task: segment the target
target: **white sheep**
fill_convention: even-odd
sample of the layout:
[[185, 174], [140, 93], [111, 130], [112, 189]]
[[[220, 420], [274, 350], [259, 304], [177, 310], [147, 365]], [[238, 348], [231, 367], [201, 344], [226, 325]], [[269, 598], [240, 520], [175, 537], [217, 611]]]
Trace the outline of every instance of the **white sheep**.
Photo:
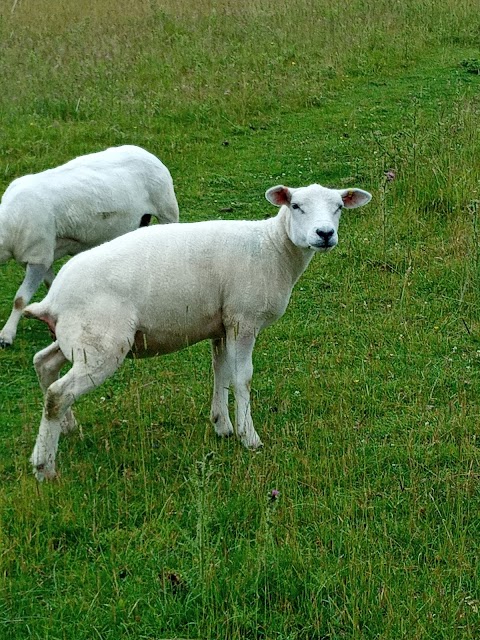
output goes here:
[[54, 277], [51, 267], [55, 259], [84, 251], [149, 223], [152, 215], [161, 223], [177, 222], [179, 214], [171, 176], [168, 170], [158, 158], [141, 148], [129, 145], [113, 148], [76, 158], [58, 167], [14, 180], [6, 190], [0, 204], [0, 264], [12, 258], [27, 267], [25, 277], [15, 296], [12, 311], [0, 334], [0, 348], [13, 344], [22, 311], [43, 281], [50, 287]]
[[[55, 342], [34, 356], [34, 364], [45, 399], [38, 436], [31, 459], [38, 480], [55, 475], [55, 458], [60, 434], [76, 427], [71, 407], [76, 399], [99, 385], [118, 368], [128, 354], [138, 357], [159, 355], [175, 351], [205, 339], [211, 339], [214, 379], [211, 418], [218, 436], [230, 436], [234, 431], [228, 412], [228, 389], [232, 385], [236, 403], [236, 431], [244, 446], [255, 449], [262, 444], [253, 426], [250, 409], [250, 384], [252, 376], [252, 351], [259, 332], [282, 316], [286, 309], [293, 287], [315, 253], [328, 251], [338, 243], [337, 231], [342, 207], [355, 208], [370, 202], [371, 194], [359, 189], [332, 190], [315, 184], [304, 188], [273, 187], [266, 192], [267, 200], [281, 208], [275, 217], [260, 221], [212, 221], [152, 227], [135, 231], [75, 257], [62, 268], [44, 300], [30, 305], [24, 315], [44, 320], [55, 335]], [[58, 379], [60, 369], [68, 360], [74, 364], [64, 376]]]

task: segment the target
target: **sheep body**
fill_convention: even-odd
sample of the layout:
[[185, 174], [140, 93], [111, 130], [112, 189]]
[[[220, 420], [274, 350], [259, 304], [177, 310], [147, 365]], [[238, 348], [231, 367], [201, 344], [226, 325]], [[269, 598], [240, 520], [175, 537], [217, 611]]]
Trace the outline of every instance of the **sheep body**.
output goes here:
[[[50, 477], [55, 473], [54, 461], [60, 433], [76, 425], [70, 408], [76, 398], [100, 384], [117, 369], [127, 355], [147, 356], [168, 353], [205, 339], [211, 339], [214, 377], [211, 417], [218, 435], [231, 435], [234, 430], [228, 414], [228, 388], [232, 385], [235, 395], [237, 432], [244, 446], [256, 448], [262, 444], [253, 426], [250, 410], [250, 383], [252, 375], [252, 351], [258, 333], [281, 316], [287, 307], [293, 287], [316, 251], [327, 251], [337, 244], [337, 230], [341, 206], [355, 207], [367, 203], [371, 195], [361, 190], [336, 190], [313, 185], [298, 190], [280, 186], [267, 190], [267, 199], [281, 207], [277, 216], [263, 221], [216, 221], [171, 225], [138, 230], [75, 257], [62, 268], [45, 299], [28, 307], [24, 314], [46, 321], [55, 333], [55, 342], [35, 356], [34, 363], [46, 400], [32, 461], [37, 478]], [[59, 369], [68, 359], [74, 364], [69, 372], [58, 380]]]
[[[288, 302], [288, 293], [293, 285], [293, 277], [289, 270], [283, 273], [281, 255], [270, 246], [267, 233], [273, 225], [261, 222], [237, 221], [210, 221], [142, 229], [75, 257], [61, 269], [49, 294], [42, 303], [55, 323], [57, 336], [61, 335], [67, 309], [82, 317], [103, 318], [104, 328], [114, 333], [120, 315], [134, 329], [144, 335], [147, 342], [156, 345], [143, 352], [142, 342], [136, 341], [136, 356], [148, 355], [152, 352], [167, 353], [207, 338], [222, 337], [223, 322], [243, 314], [252, 320], [258, 329], [262, 329], [282, 314]], [[218, 261], [218, 252], [211, 247], [219, 247], [228, 260]], [[97, 284], [100, 275], [102, 281], [101, 288]], [[268, 284], [278, 282], [272, 290]], [[284, 276], [284, 282], [280, 282], [279, 274]], [[133, 344], [133, 333], [129, 338]]]
[[76, 158], [61, 166], [14, 180], [4, 193], [0, 206], [0, 263], [12, 258], [26, 266], [26, 276], [15, 297], [12, 313], [0, 334], [0, 346], [7, 346], [13, 342], [21, 312], [43, 280], [50, 286], [54, 276], [51, 267], [55, 259], [75, 254], [115, 238], [148, 223], [153, 214], [161, 223], [176, 222], [178, 218], [178, 207], [170, 173], [158, 158], [141, 148], [126, 145]]

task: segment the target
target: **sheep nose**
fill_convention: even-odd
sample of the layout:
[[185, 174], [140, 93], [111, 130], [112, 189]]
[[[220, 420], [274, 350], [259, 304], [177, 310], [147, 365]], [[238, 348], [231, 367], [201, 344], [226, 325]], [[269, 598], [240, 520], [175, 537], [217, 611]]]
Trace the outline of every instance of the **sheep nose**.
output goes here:
[[316, 232], [316, 233], [322, 241], [327, 245], [334, 234], [334, 230], [333, 229], [327, 230], [328, 231], [318, 228], [317, 227]]

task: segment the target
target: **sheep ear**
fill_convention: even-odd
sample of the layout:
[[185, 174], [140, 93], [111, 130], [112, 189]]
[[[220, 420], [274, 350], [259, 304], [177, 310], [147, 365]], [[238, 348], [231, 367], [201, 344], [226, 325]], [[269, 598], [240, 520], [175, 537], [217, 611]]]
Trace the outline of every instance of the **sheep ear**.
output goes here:
[[348, 208], [356, 208], [362, 206], [366, 204], [371, 200], [372, 196], [370, 193], [360, 189], [346, 189], [339, 192], [341, 196], [345, 207]]
[[267, 190], [265, 194], [266, 199], [271, 203], [277, 206], [288, 205], [291, 201], [291, 192], [289, 188], [282, 185], [277, 185]]

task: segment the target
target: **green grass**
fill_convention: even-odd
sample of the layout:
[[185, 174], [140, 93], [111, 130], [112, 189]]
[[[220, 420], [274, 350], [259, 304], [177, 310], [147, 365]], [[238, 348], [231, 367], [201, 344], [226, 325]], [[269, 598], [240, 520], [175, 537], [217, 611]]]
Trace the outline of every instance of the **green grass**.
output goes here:
[[[211, 383], [209, 347], [206, 343], [161, 359], [128, 362], [99, 389], [78, 401], [75, 412], [83, 430], [59, 443], [59, 481], [36, 485], [28, 462], [40, 420], [41, 396], [31, 362], [35, 352], [50, 342], [44, 326], [23, 320], [14, 348], [0, 352], [0, 638], [51, 640], [206, 638], [289, 640], [366, 639], [477, 639], [480, 635], [479, 546], [480, 234], [480, 77], [473, 72], [479, 58], [480, 20], [475, 0], [406, 0], [401, 3], [354, 0], [346, 7], [331, 0], [275, 2], [111, 2], [21, 0], [0, 6], [0, 190], [14, 178], [114, 144], [136, 143], [159, 155], [173, 173], [183, 221], [217, 218], [259, 218], [273, 213], [262, 194], [272, 184], [302, 185], [317, 181], [330, 186], [359, 186], [375, 194], [368, 208], [343, 214], [338, 249], [314, 260], [294, 292], [286, 317], [260, 335], [254, 355], [253, 417], [265, 448], [254, 455], [234, 440], [218, 441], [208, 423]], [[23, 270], [13, 263], [0, 267], [0, 320], [5, 321]]]

